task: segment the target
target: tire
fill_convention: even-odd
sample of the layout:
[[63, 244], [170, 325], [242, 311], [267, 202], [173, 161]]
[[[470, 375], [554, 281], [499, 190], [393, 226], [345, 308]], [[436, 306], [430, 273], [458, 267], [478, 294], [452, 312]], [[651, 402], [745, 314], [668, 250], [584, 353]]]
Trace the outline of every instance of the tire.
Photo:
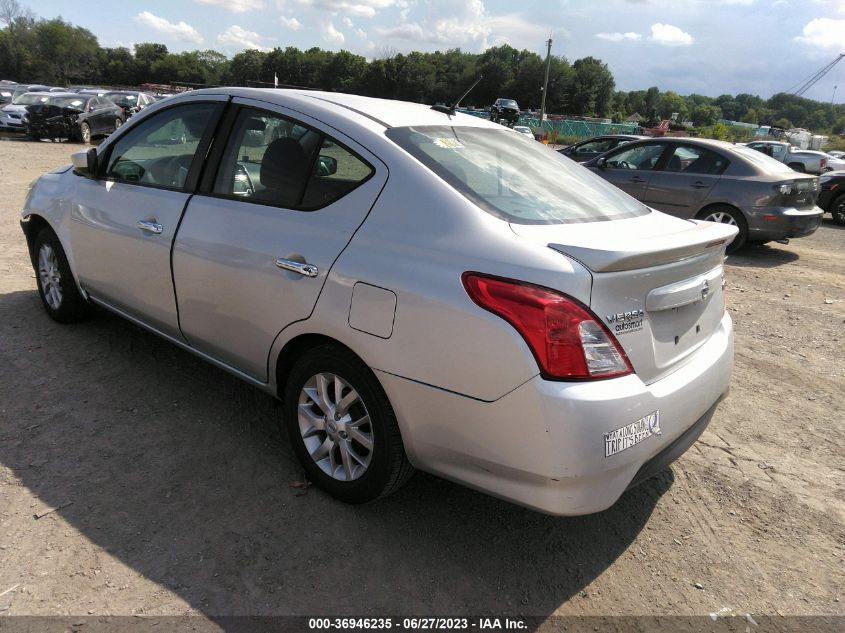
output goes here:
[[840, 225], [845, 225], [845, 192], [836, 197], [831, 203], [829, 209], [834, 222]]
[[727, 205], [715, 205], [700, 212], [697, 217], [702, 220], [722, 223], [737, 226], [739, 233], [729, 245], [726, 250], [728, 254], [732, 254], [736, 252], [745, 245], [748, 238], [748, 229], [746, 220], [742, 213], [736, 209]]
[[88, 123], [82, 122], [80, 125], [80, 129], [79, 136], [82, 143], [86, 144], [90, 144], [92, 136], [91, 135], [91, 129]]
[[788, 166], [792, 169], [797, 172], [804, 173], [806, 173], [806, 169], [804, 164], [800, 163], [790, 163]]
[[49, 227], [45, 227], [37, 235], [34, 242], [34, 267], [38, 292], [45, 310], [52, 319], [60, 323], [71, 323], [81, 320], [90, 314], [93, 308], [84, 298], [79, 291], [71, 271], [64, 251], [56, 235]]
[[123, 120], [118, 117], [116, 117], [114, 121], [114, 130], [112, 131], [117, 131], [121, 126], [123, 124]]
[[[341, 501], [354, 504], [366, 503], [394, 492], [410, 478], [414, 470], [407, 458], [394, 412], [385, 393], [373, 372], [354, 354], [339, 345], [327, 344], [311, 349], [293, 365], [284, 392], [284, 419], [293, 448], [308, 477], [314, 484]], [[343, 410], [338, 413], [335, 404], [342, 403]]]

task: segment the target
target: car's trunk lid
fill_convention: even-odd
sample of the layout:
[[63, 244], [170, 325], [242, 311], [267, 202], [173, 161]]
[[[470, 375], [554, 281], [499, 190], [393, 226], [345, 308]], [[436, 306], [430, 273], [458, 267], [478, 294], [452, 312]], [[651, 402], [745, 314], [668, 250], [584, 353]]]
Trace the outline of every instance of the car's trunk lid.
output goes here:
[[726, 247], [737, 231], [728, 225], [682, 220], [654, 212], [644, 216], [610, 222], [546, 225], [510, 225], [517, 235], [544, 245], [580, 262], [593, 273], [590, 307], [617, 338], [631, 361], [637, 375], [648, 384], [672, 372], [709, 339], [719, 326], [723, 313], [723, 262]]

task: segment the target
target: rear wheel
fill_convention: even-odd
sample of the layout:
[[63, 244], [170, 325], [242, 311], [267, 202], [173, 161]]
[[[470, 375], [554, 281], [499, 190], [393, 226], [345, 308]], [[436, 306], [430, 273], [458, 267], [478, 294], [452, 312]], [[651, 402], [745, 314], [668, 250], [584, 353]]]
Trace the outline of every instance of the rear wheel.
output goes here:
[[80, 125], [80, 139], [83, 143], [88, 144], [91, 142], [91, 129], [88, 123], [82, 122]]
[[82, 296], [77, 287], [61, 244], [52, 229], [45, 227], [37, 235], [34, 244], [35, 268], [38, 292], [47, 313], [51, 318], [61, 323], [69, 323], [83, 319], [91, 312], [92, 307]]
[[284, 394], [284, 418], [293, 447], [309, 479], [331, 495], [347, 503], [364, 503], [389, 494], [405, 483], [413, 471], [405, 453], [395, 415], [385, 393], [372, 371], [350, 351], [337, 345], [327, 344], [311, 350], [296, 362], [290, 373]]
[[717, 205], [704, 210], [699, 214], [698, 218], [706, 221], [714, 222], [736, 226], [739, 232], [732, 242], [727, 246], [727, 253], [734, 253], [740, 249], [746, 242], [748, 238], [748, 232], [747, 223], [741, 212], [734, 208], [726, 205]]
[[841, 225], [845, 225], [845, 194], [841, 194], [836, 198], [834, 199], [830, 206], [830, 212], [834, 222]]
[[795, 171], [802, 173], [806, 173], [806, 169], [803, 163], [790, 163], [788, 166]]
[[119, 129], [123, 123], [122, 119], [118, 117], [116, 117], [114, 121], [114, 131], [117, 131], [118, 127]]

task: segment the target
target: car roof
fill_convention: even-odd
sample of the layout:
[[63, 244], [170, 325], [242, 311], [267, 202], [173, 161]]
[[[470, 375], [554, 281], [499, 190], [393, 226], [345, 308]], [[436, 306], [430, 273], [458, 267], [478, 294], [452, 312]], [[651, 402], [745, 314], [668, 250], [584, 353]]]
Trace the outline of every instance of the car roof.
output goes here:
[[489, 121], [483, 118], [461, 113], [450, 115], [433, 110], [430, 105], [394, 100], [382, 99], [351, 94], [289, 89], [227, 87], [196, 90], [173, 97], [179, 100], [190, 100], [192, 96], [220, 94], [259, 100], [285, 107], [290, 107], [292, 101], [306, 106], [316, 106], [330, 109], [337, 116], [351, 120], [359, 120], [363, 117], [385, 128], [428, 125], [474, 127], [502, 129], [501, 125]]

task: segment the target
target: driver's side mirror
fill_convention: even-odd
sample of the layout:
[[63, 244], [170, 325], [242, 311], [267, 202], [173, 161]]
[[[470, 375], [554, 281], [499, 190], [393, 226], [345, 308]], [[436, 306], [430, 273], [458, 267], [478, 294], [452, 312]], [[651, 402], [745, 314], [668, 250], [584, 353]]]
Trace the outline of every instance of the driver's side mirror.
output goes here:
[[596, 160], [595, 165], [597, 168], [604, 169], [607, 167], [607, 160], [605, 157], [601, 157]]
[[97, 149], [93, 147], [86, 150], [82, 150], [75, 152], [71, 155], [73, 167], [75, 172], [81, 175], [92, 178], [96, 178], [98, 169], [98, 164]]

